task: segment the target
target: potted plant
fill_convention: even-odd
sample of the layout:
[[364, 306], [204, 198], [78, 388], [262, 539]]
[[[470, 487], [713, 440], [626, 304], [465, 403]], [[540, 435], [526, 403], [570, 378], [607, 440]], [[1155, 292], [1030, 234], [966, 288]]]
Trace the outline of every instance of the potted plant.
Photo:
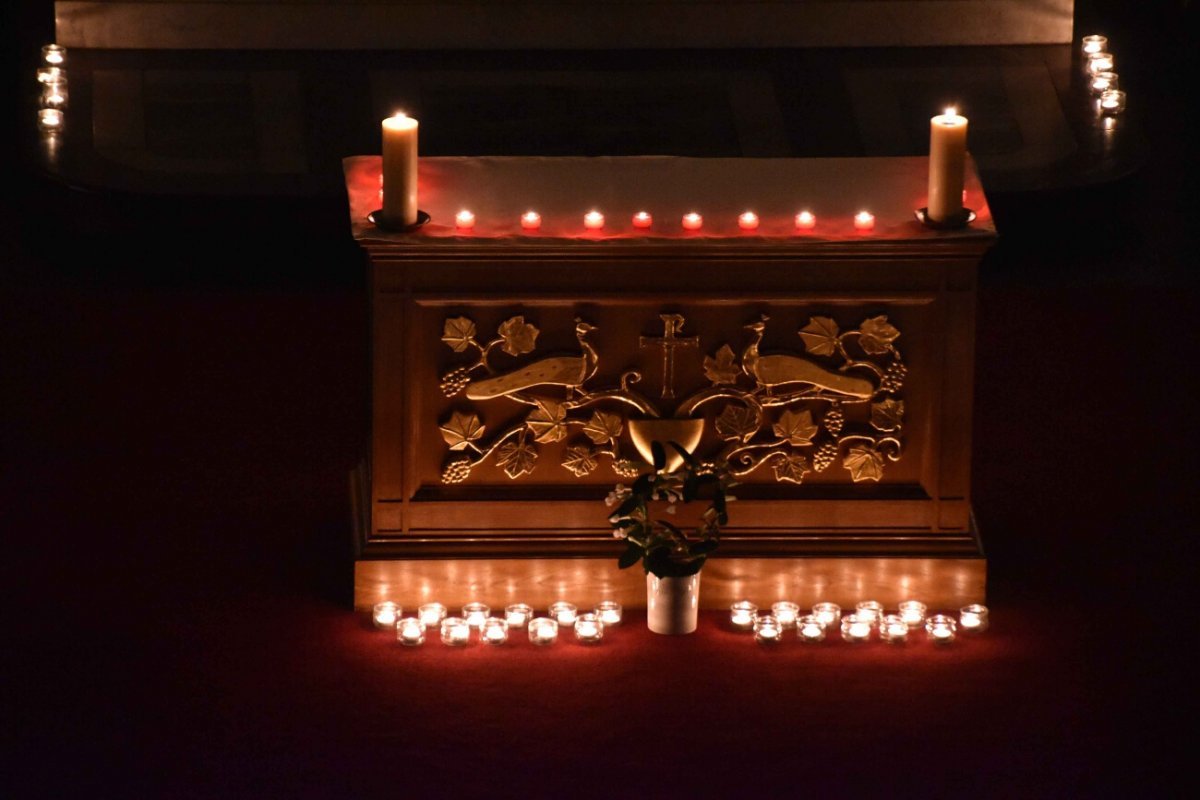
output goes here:
[[[689, 634], [696, 629], [701, 570], [707, 558], [718, 546], [721, 526], [728, 523], [726, 504], [734, 499], [726, 493], [735, 483], [725, 465], [700, 462], [673, 440], [669, 445], [683, 460], [678, 468], [668, 471], [666, 448], [656, 441], [651, 444], [653, 471], [637, 477], [630, 488], [620, 483], [606, 499], [607, 505], [616, 507], [609, 518], [614, 536], [626, 541], [627, 547], [618, 560], [618, 566], [624, 570], [641, 561], [646, 574], [648, 626], [652, 632], [667, 634]], [[708, 503], [696, 516], [694, 505], [678, 514], [680, 505], [687, 506], [695, 501]]]

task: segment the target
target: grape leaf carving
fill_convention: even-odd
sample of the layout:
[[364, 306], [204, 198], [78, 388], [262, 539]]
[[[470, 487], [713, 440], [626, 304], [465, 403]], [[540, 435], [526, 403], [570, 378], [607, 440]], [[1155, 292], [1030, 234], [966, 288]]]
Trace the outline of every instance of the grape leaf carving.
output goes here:
[[872, 403], [871, 408], [870, 425], [881, 431], [892, 431], [901, 427], [904, 414], [904, 405], [903, 401], [887, 398], [880, 402]]
[[786, 453], [775, 459], [773, 465], [774, 476], [777, 481], [786, 481], [800, 484], [804, 475], [810, 471], [807, 459], [802, 455], [794, 453]]
[[518, 315], [507, 320], [498, 327], [498, 334], [503, 340], [502, 350], [510, 355], [515, 356], [533, 351], [539, 331], [534, 325], [525, 322], [523, 315]]
[[536, 441], [544, 443], [561, 441], [567, 434], [567, 429], [565, 423], [567, 412], [562, 404], [549, 400], [539, 399], [537, 408], [529, 414], [526, 420], [526, 424], [533, 433]]
[[754, 436], [758, 429], [758, 421], [754, 411], [744, 406], [730, 404], [726, 406], [716, 420], [716, 429], [721, 438], [729, 441], [738, 440], [746, 443]]
[[597, 468], [597, 461], [591, 448], [585, 445], [567, 447], [562, 463], [564, 467], [577, 477], [584, 477]]
[[844, 467], [851, 472], [853, 481], [858, 482], [866, 480], [879, 481], [883, 473], [883, 459], [873, 445], [856, 445], [851, 447], [843, 460]]
[[446, 318], [442, 339], [454, 352], [463, 352], [473, 343], [476, 331], [473, 321], [465, 317]]
[[477, 415], [473, 413], [465, 414], [455, 411], [452, 415], [450, 420], [440, 427], [440, 431], [450, 450], [463, 450], [481, 437], [485, 429]]
[[715, 358], [706, 356], [703, 363], [705, 376], [715, 385], [722, 385], [735, 384], [741, 371], [736, 362], [734, 353], [729, 344], [725, 344], [717, 351]]
[[836, 352], [838, 343], [839, 330], [835, 321], [827, 317], [817, 316], [819, 317], [811, 317], [807, 325], [800, 329], [799, 334], [803, 341], [807, 351], [815, 355], [829, 356]]
[[496, 464], [503, 468], [508, 477], [514, 479], [525, 473], [532, 472], [538, 456], [537, 448], [525, 439], [523, 435], [516, 441], [510, 441], [501, 446], [497, 453]]
[[596, 411], [583, 428], [583, 432], [596, 444], [603, 444], [611, 439], [615, 439], [620, 436], [623, 429], [623, 419], [618, 415], [610, 412]]
[[890, 324], [885, 314], [865, 320], [860, 327], [861, 336], [858, 341], [865, 352], [872, 355], [880, 355], [889, 352], [892, 348], [891, 343], [900, 336], [900, 331]]
[[800, 411], [788, 408], [779, 418], [773, 427], [774, 434], [782, 439], [787, 440], [790, 445], [797, 447], [811, 445], [813, 438], [817, 435], [819, 428], [813, 421], [811, 411], [807, 409]]

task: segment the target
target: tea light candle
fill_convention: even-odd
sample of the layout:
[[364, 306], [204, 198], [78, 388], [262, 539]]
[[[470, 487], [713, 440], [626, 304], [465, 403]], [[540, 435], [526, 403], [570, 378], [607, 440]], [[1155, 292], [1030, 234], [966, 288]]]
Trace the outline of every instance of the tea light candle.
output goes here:
[[943, 114], [932, 117], [930, 121], [930, 159], [929, 166], [927, 212], [929, 219], [938, 222], [957, 217], [962, 214], [962, 194], [964, 187], [965, 163], [967, 150], [968, 118], [957, 113], [956, 107], [948, 107]]
[[797, 214], [795, 218], [795, 227], [799, 230], [810, 230], [814, 229], [817, 221], [815, 215], [807, 209]]
[[956, 624], [953, 618], [946, 615], [937, 614], [931, 616], [926, 620], [925, 627], [928, 636], [936, 643], [945, 644], [953, 641], [956, 634]]
[[64, 70], [56, 66], [43, 66], [38, 68], [37, 73], [37, 79], [39, 83], [52, 83], [59, 82], [66, 79], [66, 74]]
[[909, 600], [899, 603], [898, 608], [900, 618], [910, 627], [917, 627], [921, 625], [925, 618], [927, 610], [926, 604], [915, 600]]
[[646, 229], [650, 228], [653, 222], [652, 215], [644, 211], [640, 211], [632, 216], [632, 226], [639, 229]]
[[1108, 38], [1102, 35], [1088, 35], [1081, 38], [1081, 49], [1082, 53], [1085, 57], [1095, 53], [1103, 52], [1107, 50]]
[[376, 627], [383, 628], [387, 628], [394, 627], [401, 614], [401, 607], [396, 603], [389, 601], [374, 604], [373, 611], [373, 621]]
[[1100, 97], [1100, 108], [1102, 113], [1110, 116], [1119, 114], [1125, 109], [1126, 101], [1126, 92], [1119, 90], [1110, 90], [1102, 93]]
[[959, 626], [966, 632], [981, 632], [987, 629], [988, 625], [988, 610], [986, 606], [978, 604], [971, 604], [961, 608], [959, 615]]
[[39, 129], [45, 132], [50, 133], [56, 132], [62, 128], [64, 120], [64, 114], [60, 109], [44, 108], [38, 110], [38, 125]]
[[854, 228], [859, 231], [869, 231], [873, 229], [875, 225], [875, 216], [868, 211], [864, 210], [857, 213], [853, 220]]
[[893, 644], [901, 644], [906, 642], [909, 628], [908, 623], [898, 614], [896, 615], [886, 615], [880, 623], [879, 629], [881, 640]]
[[620, 624], [622, 617], [622, 607], [619, 602], [612, 600], [606, 600], [598, 602], [594, 609], [595, 614], [603, 624], [607, 626]]
[[772, 614], [776, 619], [781, 627], [788, 628], [794, 627], [799, 616], [799, 608], [798, 604], [788, 601], [779, 601], [772, 604]]
[[396, 224], [405, 226], [414, 225], [418, 218], [418, 121], [402, 113], [398, 113], [382, 121], [383, 216]]
[[857, 643], [865, 642], [869, 637], [872, 627], [871, 623], [860, 619], [853, 613], [842, 618], [841, 623], [841, 631], [843, 639], [848, 642]]
[[585, 613], [577, 617], [573, 624], [576, 639], [582, 643], [593, 644], [597, 643], [603, 638], [604, 624], [595, 613]]
[[533, 617], [533, 608], [527, 604], [520, 603], [507, 606], [505, 610], [505, 618], [510, 628], [523, 628]]
[[759, 218], [753, 211], [747, 211], [738, 216], [738, 225], [741, 230], [756, 230], [759, 225]]
[[1115, 70], [1115, 58], [1111, 53], [1105, 52], [1096, 52], [1088, 55], [1086, 63], [1087, 71], [1093, 75], [1103, 72], [1110, 72]]
[[797, 622], [797, 629], [800, 640], [807, 643], [816, 643], [824, 640], [826, 633], [826, 627], [817, 615], [813, 614], [802, 616]]
[[577, 616], [577, 608], [575, 605], [565, 601], [558, 601], [551, 605], [549, 609], [549, 615], [555, 619], [560, 626], [569, 627], [573, 625]]
[[505, 619], [494, 617], [489, 617], [484, 622], [481, 631], [481, 639], [485, 644], [494, 645], [499, 645], [505, 643], [508, 638], [508, 624]]
[[684, 215], [681, 222], [682, 226], [685, 230], [694, 231], [702, 229], [703, 220], [702, 216], [695, 212], [691, 212]]
[[408, 646], [417, 646], [423, 644], [425, 639], [425, 627], [417, 617], [407, 617], [400, 620], [396, 624], [396, 633], [398, 641], [403, 645]]
[[470, 211], [465, 209], [459, 211], [455, 217], [455, 224], [458, 229], [467, 230], [473, 229], [476, 219], [474, 214]]
[[41, 105], [46, 108], [63, 109], [67, 108], [69, 95], [66, 80], [43, 83], [41, 95]]
[[605, 220], [603, 214], [596, 210], [592, 210], [585, 214], [584, 219], [584, 228], [591, 230], [598, 230], [603, 228]]
[[47, 44], [41, 50], [43, 62], [48, 65], [55, 66], [61, 66], [65, 64], [67, 51], [66, 48], [53, 44]]
[[448, 617], [442, 621], [440, 632], [442, 643], [451, 646], [461, 646], [469, 644], [471, 628], [465, 619], [456, 617]]
[[535, 211], [530, 210], [523, 214], [520, 219], [520, 224], [523, 229], [528, 230], [536, 230], [540, 228], [541, 222], [540, 214]]
[[782, 627], [779, 622], [773, 615], [768, 614], [759, 616], [755, 620], [753, 626], [755, 641], [761, 643], [775, 643], [781, 640], [782, 632]]
[[1091, 76], [1089, 87], [1092, 94], [1098, 96], [1107, 91], [1117, 89], [1119, 86], [1118, 74], [1114, 72], [1101, 72]]
[[434, 602], [421, 605], [418, 609], [418, 617], [424, 626], [431, 628], [439, 626], [447, 614], [447, 610], [445, 606], [440, 603]]
[[558, 631], [558, 623], [554, 619], [543, 617], [539, 617], [531, 620], [528, 624], [528, 635], [531, 642], [536, 645], [550, 645], [557, 639]]
[[480, 602], [473, 602], [467, 604], [462, 607], [461, 614], [471, 628], [482, 628], [485, 622], [490, 616], [490, 607]]
[[884, 616], [884, 610], [882, 604], [876, 601], [870, 600], [859, 602], [856, 606], [856, 615], [858, 619], [871, 625], [878, 625]]
[[835, 603], [829, 602], [821, 602], [816, 604], [812, 608], [812, 614], [827, 628], [837, 625], [841, 616], [841, 607]]
[[752, 628], [754, 624], [758, 610], [756, 605], [747, 600], [734, 602], [731, 607], [731, 623], [736, 629], [748, 630]]

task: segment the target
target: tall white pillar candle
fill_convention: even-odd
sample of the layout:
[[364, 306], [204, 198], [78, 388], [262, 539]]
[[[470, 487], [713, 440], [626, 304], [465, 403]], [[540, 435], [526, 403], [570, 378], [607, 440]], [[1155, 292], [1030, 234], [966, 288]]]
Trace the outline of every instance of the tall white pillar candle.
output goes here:
[[932, 221], [941, 222], [961, 215], [968, 125], [968, 120], [951, 107], [943, 114], [932, 117], [930, 127], [930, 156], [927, 215]]
[[407, 226], [416, 224], [418, 216], [418, 191], [417, 186], [418, 164], [418, 121], [401, 113], [382, 121], [383, 217], [389, 224]]

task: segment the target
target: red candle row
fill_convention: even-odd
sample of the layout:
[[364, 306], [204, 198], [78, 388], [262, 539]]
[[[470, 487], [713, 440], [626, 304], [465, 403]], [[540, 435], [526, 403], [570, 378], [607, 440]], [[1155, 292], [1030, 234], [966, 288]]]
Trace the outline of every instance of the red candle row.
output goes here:
[[[594, 210], [584, 215], [583, 222], [584, 228], [588, 230], [599, 230], [604, 228], [605, 222], [604, 214]], [[811, 230], [816, 227], [817, 217], [809, 211], [803, 211], [795, 216], [794, 223], [797, 230]], [[856, 214], [853, 219], [855, 229], [865, 231], [873, 229], [875, 222], [874, 214], [864, 210]], [[456, 228], [463, 230], [472, 230], [477, 219], [470, 210], [462, 210], [456, 215], [455, 222]], [[692, 212], [682, 216], [681, 226], [684, 230], [693, 231], [701, 230], [704, 218], [698, 213]], [[520, 223], [523, 230], [538, 230], [541, 225], [541, 216], [535, 211], [530, 210], [521, 216]], [[759, 216], [750, 210], [738, 216], [738, 227], [743, 230], [756, 230], [759, 225]], [[635, 229], [649, 229], [653, 223], [653, 217], [648, 212], [642, 211], [633, 215], [631, 222]]]

